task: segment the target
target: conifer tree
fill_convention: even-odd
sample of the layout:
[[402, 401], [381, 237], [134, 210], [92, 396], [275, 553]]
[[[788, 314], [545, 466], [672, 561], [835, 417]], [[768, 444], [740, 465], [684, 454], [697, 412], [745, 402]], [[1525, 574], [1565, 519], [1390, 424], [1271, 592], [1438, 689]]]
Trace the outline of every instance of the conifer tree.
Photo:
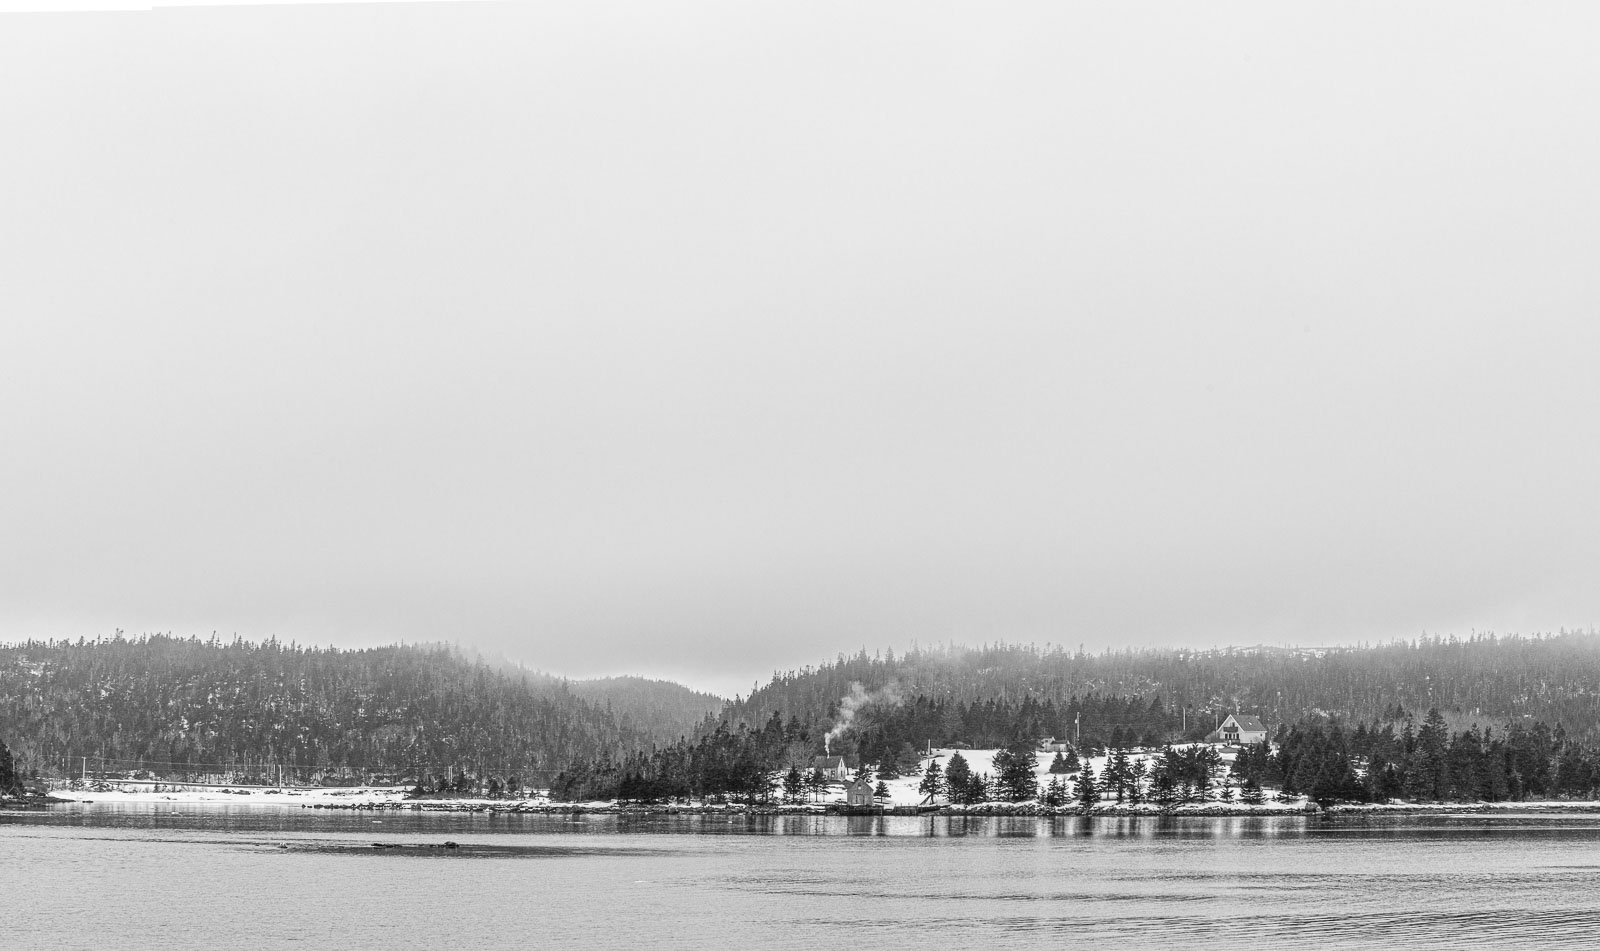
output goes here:
[[1131, 767], [1125, 751], [1120, 748], [1114, 748], [1101, 778], [1102, 791], [1119, 803], [1124, 802], [1125, 790], [1131, 774]]
[[783, 781], [783, 793], [785, 801], [793, 803], [802, 801], [806, 787], [805, 780], [797, 766], [792, 766]]
[[994, 758], [997, 773], [995, 783], [997, 794], [1013, 803], [1034, 799], [1038, 793], [1036, 774], [1036, 757], [1033, 743], [1025, 739], [1019, 739], [997, 753]]
[[968, 764], [959, 752], [954, 752], [945, 770], [945, 784], [951, 803], [964, 804], [973, 801], [969, 797], [971, 793], [973, 776]]
[[1171, 772], [1167, 768], [1158, 767], [1153, 775], [1149, 797], [1152, 802], [1163, 808], [1170, 807], [1176, 801], [1177, 795], [1176, 783]]
[[20, 792], [20, 779], [16, 772], [14, 757], [2, 739], [0, 739], [0, 795], [13, 795]]
[[927, 801], [932, 802], [935, 797], [945, 791], [945, 776], [937, 760], [933, 759], [926, 768], [917, 790], [927, 797]]
[[1085, 762], [1077, 781], [1077, 801], [1085, 813], [1091, 810], [1100, 799], [1100, 795], [1096, 785], [1096, 779], [1091, 765]]
[[1259, 805], [1265, 800], [1261, 786], [1253, 776], [1245, 779], [1241, 786], [1240, 799], [1244, 804]]
[[813, 768], [806, 777], [805, 783], [807, 787], [812, 793], [814, 802], [819, 801], [822, 790], [826, 788], [828, 781], [820, 769]]
[[1126, 789], [1127, 801], [1131, 804], [1137, 804], [1143, 800], [1143, 785], [1147, 772], [1146, 761], [1141, 758], [1133, 761], [1129, 767]]

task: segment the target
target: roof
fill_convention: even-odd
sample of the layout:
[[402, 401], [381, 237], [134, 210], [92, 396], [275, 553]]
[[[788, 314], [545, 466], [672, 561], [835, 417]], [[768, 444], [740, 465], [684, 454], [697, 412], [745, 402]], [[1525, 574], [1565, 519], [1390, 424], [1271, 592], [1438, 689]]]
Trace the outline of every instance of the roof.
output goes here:
[[863, 786], [871, 788], [873, 784], [864, 772], [856, 777], [850, 785], [851, 788]]
[[822, 769], [832, 769], [843, 768], [845, 764], [843, 756], [820, 756], [814, 758], [813, 764], [813, 768]]
[[1266, 732], [1266, 728], [1258, 716], [1236, 715], [1231, 715], [1229, 719], [1233, 720], [1241, 731], [1254, 732]]

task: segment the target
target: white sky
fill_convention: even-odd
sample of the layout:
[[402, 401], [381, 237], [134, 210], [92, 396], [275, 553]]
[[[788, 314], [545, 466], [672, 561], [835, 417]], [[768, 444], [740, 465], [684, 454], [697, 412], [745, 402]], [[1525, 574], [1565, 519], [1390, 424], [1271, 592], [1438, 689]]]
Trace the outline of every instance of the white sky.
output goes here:
[[1328, 642], [1588, 626], [1600, 619], [1600, 522], [1594, 463], [1600, 438], [1600, 66], [1596, 4], [561, 3], [333, 5], [0, 15], [0, 639], [167, 630], [342, 644], [449, 638], [569, 675], [638, 671], [729, 692], [835, 652], [952, 639], [1131, 645]]

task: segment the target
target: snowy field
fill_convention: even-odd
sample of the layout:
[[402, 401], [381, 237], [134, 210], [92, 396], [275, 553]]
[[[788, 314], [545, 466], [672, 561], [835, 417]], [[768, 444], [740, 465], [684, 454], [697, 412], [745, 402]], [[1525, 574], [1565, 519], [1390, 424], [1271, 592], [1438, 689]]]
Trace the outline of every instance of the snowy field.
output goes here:
[[[454, 811], [513, 810], [614, 811], [617, 802], [554, 803], [542, 796], [519, 800], [470, 798], [407, 800], [407, 786], [333, 787], [234, 787], [138, 782], [88, 788], [56, 787], [51, 794], [68, 801], [89, 804], [180, 804], [222, 807], [395, 808], [406, 805]], [[1600, 802], [1574, 801], [1416, 804], [1399, 801], [1382, 804], [1350, 804], [1334, 806], [1333, 810], [1346, 813], [1428, 811], [1600, 811]], [[1198, 812], [1223, 805], [1231, 811], [1267, 814], [1301, 812], [1307, 807], [1303, 797], [1281, 802], [1271, 795], [1260, 805], [1246, 806], [1238, 801], [1238, 788], [1226, 774], [1235, 752], [1221, 748], [1222, 762], [1210, 802], [1180, 805], [1172, 812]], [[924, 772], [931, 761], [947, 771], [952, 755], [959, 752], [974, 775], [997, 775], [994, 759], [1001, 749], [935, 749], [919, 761]], [[923, 777], [921, 772], [883, 781], [890, 794], [880, 803], [888, 807], [909, 807], [923, 804], [927, 797], [917, 789]], [[1041, 790], [1056, 778], [1064, 779], [1070, 797], [1075, 790], [1077, 774], [1059, 775], [1048, 772], [1055, 753], [1035, 752], [1035, 775]], [[833, 783], [803, 806], [788, 806], [793, 811], [845, 804], [845, 784]], [[1095, 811], [1109, 814], [1156, 811], [1154, 805], [1122, 806], [1102, 798]], [[995, 802], [970, 806], [947, 806], [952, 811], [1003, 811], [1028, 805]], [[1104, 775], [1109, 757], [1103, 755], [1082, 757], [1097, 778]], [[1148, 769], [1158, 753], [1128, 751], [1129, 762], [1144, 761]], [[1220, 801], [1218, 796], [1226, 785], [1234, 788], [1234, 801]], [[774, 775], [776, 795], [783, 775]], [[948, 800], [941, 795], [935, 802], [945, 807]], [[702, 804], [693, 808], [716, 810]]]
[[[993, 760], [1001, 749], [952, 749], [934, 748], [931, 757], [924, 755], [920, 764], [924, 772], [931, 761], [938, 761], [941, 770], [946, 770], [953, 754], [959, 752], [974, 775], [988, 774], [992, 779], [998, 772]], [[917, 789], [923, 778], [920, 774], [885, 781], [891, 794], [885, 805], [894, 806], [909, 806], [922, 803], [926, 796]], [[1057, 754], [1050, 752], [1035, 752], [1035, 776], [1041, 791], [1055, 778], [1061, 778], [1068, 787], [1069, 796], [1076, 788], [1075, 781], [1078, 774], [1051, 774], [1048, 767]], [[1103, 775], [1110, 757], [1103, 754], [1096, 756], [1081, 756], [1080, 761], [1092, 768], [1097, 779]], [[1126, 755], [1130, 764], [1143, 761], [1148, 767], [1158, 754], [1148, 752], [1127, 751]], [[1223, 750], [1222, 758], [1224, 772], [1232, 764], [1233, 751]], [[843, 792], [838, 790], [832, 801], [843, 802]], [[945, 803], [945, 798], [941, 796], [936, 802]], [[1222, 786], [1219, 778], [1218, 792]]]
[[142, 782], [113, 785], [109, 788], [57, 788], [51, 791], [54, 796], [76, 802], [116, 804], [164, 803], [209, 804], [221, 806], [349, 805], [395, 803], [402, 802], [410, 787], [224, 787]]

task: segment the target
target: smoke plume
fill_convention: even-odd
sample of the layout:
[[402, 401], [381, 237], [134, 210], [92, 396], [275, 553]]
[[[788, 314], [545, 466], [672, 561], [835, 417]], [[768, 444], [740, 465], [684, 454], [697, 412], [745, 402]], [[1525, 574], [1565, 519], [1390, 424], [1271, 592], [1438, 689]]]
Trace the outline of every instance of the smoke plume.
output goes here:
[[893, 683], [866, 692], [858, 681], [850, 684], [850, 693], [841, 699], [837, 719], [824, 738], [825, 749], [831, 756], [831, 743], [849, 730], [859, 712], [869, 706], [891, 708], [899, 706], [902, 702], [899, 685]]

